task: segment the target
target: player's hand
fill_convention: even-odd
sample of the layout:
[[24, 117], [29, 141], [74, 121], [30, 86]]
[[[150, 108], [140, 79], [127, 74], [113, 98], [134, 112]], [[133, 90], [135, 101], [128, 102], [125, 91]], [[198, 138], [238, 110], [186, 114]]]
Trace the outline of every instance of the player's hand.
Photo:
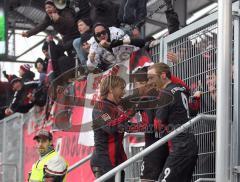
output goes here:
[[9, 116], [9, 115], [13, 114], [13, 111], [9, 108], [8, 107], [5, 111], [5, 115]]
[[154, 119], [154, 131], [160, 131], [160, 121], [156, 119]]
[[110, 46], [110, 42], [109, 42], [106, 40], [101, 40], [100, 43], [101, 46], [105, 48], [109, 48]]
[[48, 37], [47, 35], [46, 41], [48, 42], [53, 41], [53, 37], [54, 36], [50, 35]]
[[201, 91], [196, 91], [193, 96], [194, 97], [200, 98], [202, 93]]
[[29, 37], [28, 32], [22, 32], [22, 37]]
[[60, 17], [58, 13], [53, 13], [52, 12], [51, 17], [54, 22], [58, 21]]

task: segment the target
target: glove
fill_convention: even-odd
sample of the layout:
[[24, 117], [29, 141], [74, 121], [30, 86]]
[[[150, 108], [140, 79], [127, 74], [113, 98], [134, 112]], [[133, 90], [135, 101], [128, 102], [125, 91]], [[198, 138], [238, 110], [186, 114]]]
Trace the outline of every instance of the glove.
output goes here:
[[9, 76], [6, 72], [5, 70], [1, 72], [3, 73], [3, 74], [6, 79], [8, 79], [8, 75]]
[[112, 40], [110, 44], [110, 48], [113, 48], [118, 46], [123, 45], [123, 40], [119, 40], [113, 39], [115, 40]]

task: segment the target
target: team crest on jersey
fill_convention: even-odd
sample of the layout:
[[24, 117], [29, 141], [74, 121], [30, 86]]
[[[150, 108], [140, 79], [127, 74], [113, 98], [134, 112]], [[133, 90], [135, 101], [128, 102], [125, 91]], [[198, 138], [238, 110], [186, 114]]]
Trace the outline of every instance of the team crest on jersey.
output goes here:
[[175, 92], [179, 91], [184, 92], [186, 90], [185, 87], [173, 87], [175, 88], [171, 89], [171, 93], [174, 94], [175, 94]]
[[104, 121], [107, 121], [111, 119], [111, 117], [106, 113], [101, 116]]

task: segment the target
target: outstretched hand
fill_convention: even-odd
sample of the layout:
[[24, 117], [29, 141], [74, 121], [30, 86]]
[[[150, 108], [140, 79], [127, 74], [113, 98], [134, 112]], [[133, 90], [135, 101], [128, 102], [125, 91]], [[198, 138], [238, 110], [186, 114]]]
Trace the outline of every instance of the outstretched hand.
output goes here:
[[22, 32], [22, 37], [29, 37], [28, 32]]

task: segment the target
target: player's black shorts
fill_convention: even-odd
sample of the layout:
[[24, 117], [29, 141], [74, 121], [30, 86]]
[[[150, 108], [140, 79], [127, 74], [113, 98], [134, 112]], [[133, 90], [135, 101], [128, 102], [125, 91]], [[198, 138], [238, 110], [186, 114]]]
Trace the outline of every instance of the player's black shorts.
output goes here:
[[195, 166], [197, 161], [198, 156], [197, 155], [185, 156], [175, 156], [170, 154], [167, 159], [162, 172], [159, 177], [158, 181], [161, 182], [191, 182], [192, 175], [194, 171]]
[[141, 168], [141, 179], [156, 180], [154, 181], [158, 180], [158, 178], [160, 174], [161, 173], [164, 166], [166, 160], [168, 156], [168, 144], [166, 143], [143, 158], [143, 162]]

